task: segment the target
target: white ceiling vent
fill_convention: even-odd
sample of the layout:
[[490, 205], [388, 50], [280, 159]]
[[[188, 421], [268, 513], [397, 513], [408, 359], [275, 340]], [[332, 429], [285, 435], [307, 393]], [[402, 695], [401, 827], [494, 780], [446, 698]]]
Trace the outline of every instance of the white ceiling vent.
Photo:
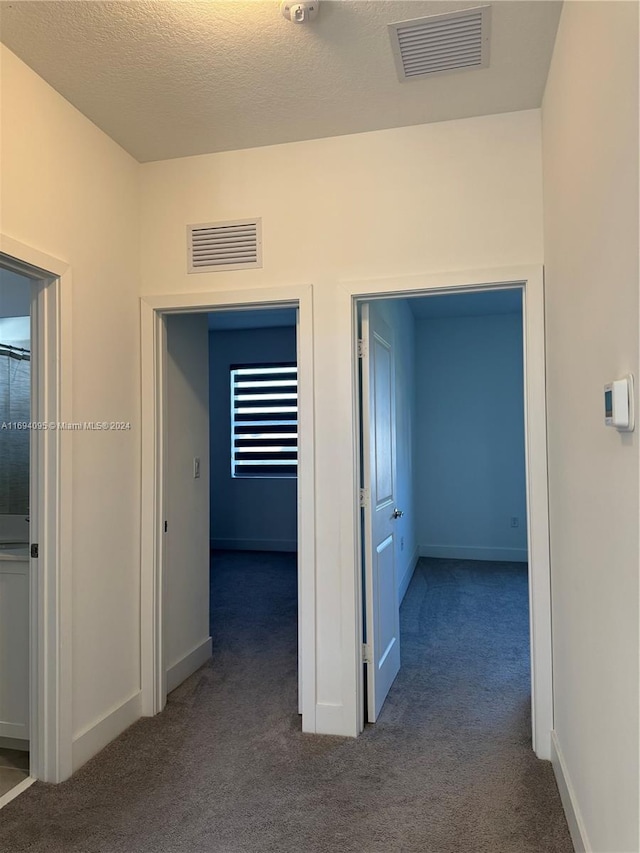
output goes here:
[[262, 267], [262, 252], [261, 219], [252, 219], [192, 225], [187, 226], [188, 252], [188, 272], [191, 273], [256, 268]]
[[490, 17], [490, 6], [486, 5], [450, 13], [439, 14], [418, 19], [389, 24], [388, 28], [398, 76], [401, 82], [418, 77], [431, 76], [459, 71], [487, 67], [489, 63]]

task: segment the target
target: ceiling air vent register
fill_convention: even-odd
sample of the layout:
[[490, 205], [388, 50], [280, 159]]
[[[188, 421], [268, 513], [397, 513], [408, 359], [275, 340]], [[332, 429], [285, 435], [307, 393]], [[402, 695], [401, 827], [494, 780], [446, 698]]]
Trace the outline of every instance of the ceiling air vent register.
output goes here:
[[188, 257], [188, 273], [219, 271], [254, 268], [262, 268], [262, 251], [261, 218], [253, 219], [191, 225], [187, 225]]
[[418, 77], [432, 76], [487, 67], [489, 63], [490, 17], [490, 6], [486, 5], [450, 13], [439, 14], [418, 19], [389, 24], [388, 28], [398, 76], [401, 82]]

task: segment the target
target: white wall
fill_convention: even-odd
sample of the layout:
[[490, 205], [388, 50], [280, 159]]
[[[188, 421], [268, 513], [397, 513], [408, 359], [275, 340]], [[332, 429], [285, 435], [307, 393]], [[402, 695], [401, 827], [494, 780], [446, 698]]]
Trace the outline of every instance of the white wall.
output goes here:
[[[167, 396], [166, 465], [167, 474], [166, 503], [167, 532], [164, 538], [165, 560], [163, 570], [164, 596], [164, 658], [167, 670], [167, 687], [169, 692], [202, 664], [211, 654], [209, 623], [209, 425], [208, 321], [206, 314], [166, 316], [167, 349], [166, 392]], [[194, 457], [200, 458], [200, 477], [194, 478]]]
[[140, 671], [139, 524], [139, 239], [139, 165], [4, 47], [0, 46], [2, 112], [1, 189], [3, 234], [70, 264], [73, 283], [73, 419], [130, 421], [132, 430], [113, 432], [74, 432], [72, 439], [73, 468], [72, 697], [76, 764], [115, 734], [98, 725], [123, 706], [116, 729], [124, 728], [139, 712]]
[[[348, 375], [351, 367], [337, 358], [342, 337], [352, 329], [340, 306], [341, 280], [473, 268], [542, 263], [542, 215], [539, 111], [523, 112], [145, 164], [142, 168], [142, 292], [148, 294], [244, 289], [310, 283], [314, 284], [315, 458], [316, 486], [316, 729], [355, 734], [355, 651], [354, 560], [341, 560], [341, 543], [353, 536], [353, 487], [344, 474], [353, 455], [353, 437], [348, 425], [352, 402], [344, 381], [336, 385], [336, 377]], [[263, 216], [264, 267], [260, 269], [187, 275], [185, 225], [240, 218]]]
[[396, 504], [405, 514], [397, 520], [395, 539], [395, 564], [397, 568], [398, 598], [400, 603], [405, 595], [418, 559], [418, 543], [416, 535], [416, 508], [414, 466], [414, 439], [416, 403], [415, 388], [415, 321], [406, 299], [389, 299], [375, 301], [376, 309], [393, 331], [395, 371], [396, 423]]
[[[416, 382], [417, 416], [415, 471], [417, 492], [418, 534], [421, 555], [446, 558], [527, 561], [526, 494], [525, 479], [522, 314], [420, 318], [416, 327]], [[511, 517], [519, 519], [519, 528], [510, 527]]]
[[210, 331], [209, 339], [211, 470], [210, 533], [212, 547], [245, 550], [295, 551], [297, 546], [297, 480], [293, 478], [232, 478], [231, 471], [230, 369], [232, 365], [287, 362], [297, 362], [295, 327]]
[[564, 5], [543, 107], [543, 145], [547, 330], [551, 545], [556, 737], [583, 829], [583, 843], [598, 853], [631, 853], [639, 850], [639, 717], [638, 708], [639, 569], [638, 433], [622, 435], [603, 424], [603, 384], [631, 370], [638, 380], [638, 4], [571, 2]]

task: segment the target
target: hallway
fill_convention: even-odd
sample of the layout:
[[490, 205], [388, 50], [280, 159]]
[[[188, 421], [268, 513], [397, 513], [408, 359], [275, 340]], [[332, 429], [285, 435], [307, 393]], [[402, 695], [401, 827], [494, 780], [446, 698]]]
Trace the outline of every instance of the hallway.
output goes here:
[[302, 735], [297, 711], [296, 654], [296, 555], [216, 551], [212, 565], [212, 619], [214, 655], [211, 661], [171, 694], [164, 714], [138, 722], [67, 782], [57, 787], [37, 783], [0, 814], [0, 848], [12, 853], [342, 853], [570, 853], [572, 848], [550, 764], [538, 761], [530, 748], [527, 581], [524, 564], [421, 559], [401, 610], [402, 667], [378, 722], [356, 740]]

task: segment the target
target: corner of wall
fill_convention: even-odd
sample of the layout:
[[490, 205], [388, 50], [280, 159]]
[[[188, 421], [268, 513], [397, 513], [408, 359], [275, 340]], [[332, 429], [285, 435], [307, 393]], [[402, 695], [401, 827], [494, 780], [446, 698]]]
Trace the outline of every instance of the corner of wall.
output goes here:
[[399, 583], [398, 592], [398, 603], [401, 604], [406, 594], [414, 574], [419, 558], [419, 549], [417, 545], [406, 564]]
[[142, 693], [138, 690], [126, 700], [110, 709], [96, 721], [86, 727], [73, 738], [72, 751], [72, 773], [77, 770], [123, 732], [141, 716], [141, 703]]

